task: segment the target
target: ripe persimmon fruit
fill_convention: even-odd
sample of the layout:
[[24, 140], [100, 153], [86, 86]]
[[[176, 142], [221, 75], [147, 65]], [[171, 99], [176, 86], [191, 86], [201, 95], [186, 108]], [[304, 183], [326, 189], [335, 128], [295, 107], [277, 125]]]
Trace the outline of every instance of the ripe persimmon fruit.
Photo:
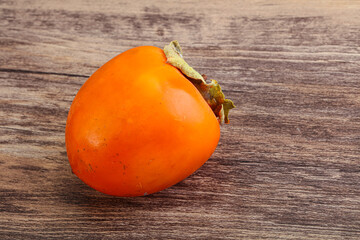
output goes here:
[[187, 64], [182, 57], [182, 51], [177, 41], [173, 41], [163, 49], [151, 46], [143, 46], [130, 49], [112, 59], [97, 70], [81, 87], [73, 101], [67, 119], [65, 135], [67, 154], [73, 172], [84, 182], [94, 189], [107, 194], [118, 196], [140, 196], [154, 193], [169, 187], [177, 183], [190, 175], [205, 163], [213, 153], [218, 143], [220, 135], [220, 123], [229, 121], [227, 116], [229, 109], [234, 107], [233, 102], [225, 98], [219, 86], [215, 80], [210, 83], [206, 83], [206, 79]]

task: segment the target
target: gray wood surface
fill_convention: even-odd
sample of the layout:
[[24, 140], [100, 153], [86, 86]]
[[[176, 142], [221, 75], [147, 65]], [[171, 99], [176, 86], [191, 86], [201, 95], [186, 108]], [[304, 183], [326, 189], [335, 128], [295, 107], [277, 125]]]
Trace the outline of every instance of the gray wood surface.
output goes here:
[[[0, 0], [0, 239], [282, 239], [360, 239], [360, 1], [142, 1], [93, 1]], [[117, 198], [102, 194], [88, 187], [72, 174], [66, 155], [64, 133], [67, 114], [72, 100], [80, 87], [97, 68], [116, 55], [132, 47], [143, 45], [163, 46], [175, 38], [182, 44], [186, 60], [200, 72], [221, 82], [225, 93], [238, 107], [231, 114], [231, 124], [221, 127], [222, 135], [217, 150], [205, 165], [189, 178], [170, 188], [147, 197], [131, 198]]]

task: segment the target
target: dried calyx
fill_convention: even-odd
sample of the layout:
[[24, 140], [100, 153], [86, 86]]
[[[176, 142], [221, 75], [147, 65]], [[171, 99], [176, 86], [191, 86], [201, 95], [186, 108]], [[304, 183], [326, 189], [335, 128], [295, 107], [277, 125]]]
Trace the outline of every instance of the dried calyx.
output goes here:
[[167, 58], [167, 62], [181, 71], [187, 79], [189, 79], [202, 95], [213, 111], [215, 115], [218, 119], [220, 123], [229, 123], [229, 117], [228, 119], [229, 110], [235, 107], [234, 103], [230, 100], [225, 98], [220, 86], [216, 80], [211, 79], [211, 83], [207, 83], [206, 80], [207, 79], [206, 75], [201, 75], [190, 66], [186, 62], [183, 58], [181, 48], [178, 41], [174, 40], [168, 45], [164, 47], [164, 52]]

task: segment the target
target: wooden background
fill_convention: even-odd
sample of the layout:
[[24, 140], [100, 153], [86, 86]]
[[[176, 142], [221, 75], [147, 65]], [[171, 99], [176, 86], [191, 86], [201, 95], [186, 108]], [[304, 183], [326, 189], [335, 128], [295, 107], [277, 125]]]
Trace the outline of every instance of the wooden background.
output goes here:
[[[360, 239], [360, 1], [355, 1], [140, 1], [95, 1], [0, 0], [0, 239], [262, 239]], [[231, 124], [222, 127], [222, 136], [216, 151], [206, 164], [194, 174], [175, 186], [147, 197], [131, 198], [116, 198], [99, 193], [83, 184], [71, 171], [66, 154], [64, 139], [64, 130], [69, 107], [79, 88], [96, 69], [116, 55], [132, 47], [143, 45], [163, 46], [175, 38], [182, 44], [186, 60], [200, 72], [220, 81], [227, 96], [233, 99], [238, 108], [231, 112]]]

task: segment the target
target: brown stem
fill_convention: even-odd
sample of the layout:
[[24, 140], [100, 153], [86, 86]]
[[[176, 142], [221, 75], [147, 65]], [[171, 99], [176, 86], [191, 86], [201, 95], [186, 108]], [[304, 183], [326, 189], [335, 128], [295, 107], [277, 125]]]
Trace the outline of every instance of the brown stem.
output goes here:
[[202, 95], [205, 100], [209, 105], [218, 119], [220, 123], [229, 123], [228, 115], [230, 110], [235, 107], [234, 103], [230, 99], [226, 99], [222, 91], [220, 86], [216, 80], [211, 79], [210, 83], [206, 83], [207, 77], [205, 74], [201, 75], [190, 66], [186, 62], [183, 58], [181, 48], [178, 41], [174, 40], [168, 45], [164, 47], [164, 52], [167, 58], [167, 62], [173, 66], [179, 69], [192, 83], [198, 90]]

